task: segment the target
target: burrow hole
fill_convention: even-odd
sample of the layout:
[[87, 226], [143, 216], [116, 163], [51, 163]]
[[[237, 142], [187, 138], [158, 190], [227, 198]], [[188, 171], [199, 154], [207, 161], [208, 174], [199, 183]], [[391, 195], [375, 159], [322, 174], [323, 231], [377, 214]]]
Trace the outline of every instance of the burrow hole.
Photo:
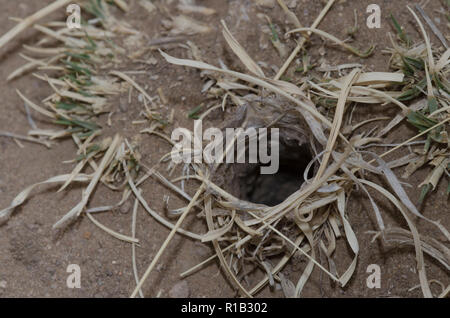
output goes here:
[[[305, 144], [299, 145], [295, 142], [286, 143], [280, 137], [279, 156], [279, 168], [277, 173], [273, 174], [261, 174], [260, 168], [262, 164], [247, 164], [239, 169], [240, 199], [259, 204], [264, 204], [270, 206], [274, 206], [282, 202], [293, 193], [298, 190], [304, 181], [304, 173], [308, 165], [312, 159], [312, 153], [309, 145]], [[308, 173], [308, 179], [312, 177], [314, 172], [313, 166]]]

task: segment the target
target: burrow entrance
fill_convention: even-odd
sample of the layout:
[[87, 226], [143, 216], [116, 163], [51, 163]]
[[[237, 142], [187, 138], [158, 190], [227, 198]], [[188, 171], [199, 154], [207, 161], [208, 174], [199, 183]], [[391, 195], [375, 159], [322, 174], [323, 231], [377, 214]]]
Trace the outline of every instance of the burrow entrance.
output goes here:
[[[308, 144], [303, 144], [299, 146], [297, 142], [288, 144], [281, 139], [280, 142], [279, 169], [277, 173], [273, 174], [261, 174], [260, 170], [261, 164], [247, 164], [243, 165], [239, 168], [238, 181], [240, 187], [239, 198], [251, 202], [270, 206], [274, 206], [284, 201], [290, 195], [299, 189], [304, 181], [304, 173], [309, 163], [313, 158], [311, 150]], [[313, 167], [308, 172], [308, 178], [313, 177]]]

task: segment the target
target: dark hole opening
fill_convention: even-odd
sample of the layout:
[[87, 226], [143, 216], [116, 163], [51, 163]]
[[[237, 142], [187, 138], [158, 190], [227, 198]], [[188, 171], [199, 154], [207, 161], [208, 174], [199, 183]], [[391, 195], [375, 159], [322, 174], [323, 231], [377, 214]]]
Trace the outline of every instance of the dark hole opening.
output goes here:
[[[284, 201], [290, 195], [299, 189], [304, 181], [304, 172], [307, 166], [312, 159], [311, 151], [307, 144], [299, 145], [288, 145], [282, 141], [280, 141], [279, 169], [277, 173], [273, 174], [261, 174], [260, 170], [261, 164], [252, 164], [247, 165], [245, 170], [240, 175], [240, 199], [260, 204], [264, 204], [270, 206], [274, 206]], [[313, 167], [308, 172], [308, 179], [313, 176]]]

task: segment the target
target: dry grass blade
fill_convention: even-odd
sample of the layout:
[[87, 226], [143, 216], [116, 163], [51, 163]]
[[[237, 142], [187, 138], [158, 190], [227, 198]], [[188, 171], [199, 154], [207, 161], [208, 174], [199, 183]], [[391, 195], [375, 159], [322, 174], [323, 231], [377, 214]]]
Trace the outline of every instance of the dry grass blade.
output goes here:
[[0, 48], [2, 47], [27, 28], [35, 23], [39, 20], [60, 8], [65, 6], [69, 4], [72, 0], [58, 0], [44, 8], [38, 11], [32, 15], [24, 19], [9, 31], [0, 38]]
[[369, 48], [366, 52], [361, 52], [357, 49], [349, 45], [343, 41], [330, 34], [318, 29], [312, 28], [298, 28], [287, 32], [287, 34], [289, 34], [297, 32], [306, 32], [304, 31], [315, 33], [334, 42], [339, 45], [343, 47], [354, 54], [360, 57], [365, 58], [371, 55], [373, 51], [374, 47], [373, 46]]
[[341, 277], [340, 281], [343, 287], [346, 285], [352, 276], [356, 268], [357, 261], [359, 250], [359, 246], [357, 238], [351, 226], [349, 221], [345, 218], [345, 204], [346, 206], [345, 191], [340, 191], [338, 195], [337, 206], [344, 227], [345, 235], [350, 246], [355, 256], [352, 261], [348, 268]]
[[[128, 183], [134, 194], [146, 211], [159, 222], [172, 230], [174, 227], [174, 225], [162, 217], [155, 211], [150, 208], [145, 200], [137, 188], [130, 176], [129, 172], [126, 167], [125, 163], [123, 163], [126, 176]], [[179, 228], [175, 230], [181, 234], [185, 235], [193, 239], [197, 240], [201, 240], [202, 236], [183, 229]]]
[[123, 0], [114, 0], [114, 3], [121, 9], [126, 12], [130, 11], [129, 10], [128, 4]]
[[288, 20], [296, 26], [294, 27], [301, 28], [302, 26], [296, 15], [291, 11], [289, 9], [284, 2], [284, 0], [277, 0], [278, 3], [285, 13], [287, 17]]
[[[6, 221], [14, 210], [15, 208], [23, 204], [29, 196], [32, 190], [36, 187], [40, 185], [59, 183], [65, 182], [71, 175], [59, 175], [61, 176], [56, 176], [49, 179], [45, 181], [34, 184], [29, 186], [17, 195], [13, 200], [9, 207], [5, 209], [0, 211], [0, 222]], [[87, 182], [92, 179], [92, 176], [83, 174], [79, 174], [78, 176], [74, 178], [74, 181], [81, 182]]]
[[[421, 245], [424, 252], [435, 259], [439, 262], [450, 272], [450, 251], [445, 245], [434, 239], [429, 237], [425, 237], [421, 235]], [[411, 232], [400, 228], [389, 228], [379, 233], [381, 238], [389, 244], [400, 245], [410, 245], [414, 246], [414, 241]]]
[[437, 297], [439, 298], [443, 298], [447, 297], [450, 293], [450, 285]]
[[[421, 109], [425, 107], [426, 105], [426, 100], [424, 99], [416, 102], [411, 105], [407, 108], [407, 112], [403, 112], [398, 114], [380, 131], [377, 136], [379, 137], [383, 137], [385, 135], [390, 131], [398, 124], [408, 115], [410, 111], [416, 111]], [[397, 102], [402, 103], [397, 100], [395, 103], [400, 106]]]
[[257, 219], [261, 220], [265, 226], [269, 227], [269, 228], [280, 236], [289, 243], [297, 250], [299, 251], [305, 256], [313, 263], [317, 266], [323, 271], [331, 277], [334, 281], [339, 282], [341, 281], [326, 269], [311, 256], [304, 251], [300, 248], [293, 242], [282, 233], [262, 219], [258, 218], [256, 215], [251, 212], [248, 213], [250, 214]]
[[234, 209], [232, 213], [231, 219], [228, 224], [227, 224], [221, 228], [217, 229], [213, 229], [211, 230], [203, 236], [202, 241], [202, 242], [206, 242], [216, 240], [221, 237], [226, 233], [229, 232], [234, 224], [235, 220], [236, 212]]
[[[215, 259], [217, 257], [218, 257], [217, 253], [209, 257], [200, 263], [187, 270], [180, 274], [180, 277], [184, 278], [190, 275], [191, 275], [202, 268], [204, 266]], [[226, 247], [227, 248], [222, 249], [222, 252], [225, 252], [230, 250], [234, 247], [236, 243], [233, 243]]]
[[[217, 255], [220, 261], [221, 265], [232, 280], [242, 293], [247, 297], [252, 298], [251, 294], [245, 289], [239, 281], [226, 261], [223, 252], [218, 243], [217, 239], [213, 239], [212, 242]], [[209, 194], [205, 201], [205, 210], [207, 223], [209, 231], [214, 231], [214, 223], [212, 218], [211, 201], [211, 197]]]
[[121, 78], [130, 84], [138, 90], [138, 91], [144, 95], [151, 104], [153, 103], [153, 99], [148, 95], [146, 91], [133, 80], [127, 75], [122, 72], [118, 71], [111, 71], [110, 74], [117, 76]]
[[427, 51], [428, 61], [430, 67], [431, 73], [435, 73], [435, 65], [433, 57], [431, 45], [430, 40], [421, 21], [414, 11], [414, 10], [407, 6], [408, 9], [414, 17], [418, 24], [425, 41]]
[[[302, 233], [295, 241], [296, 248], [293, 248], [291, 252], [288, 254], [283, 256], [283, 257], [279, 262], [272, 270], [272, 275], [276, 275], [287, 263], [297, 250], [297, 247], [300, 248], [299, 246], [303, 241], [305, 237]], [[256, 293], [268, 283], [269, 279], [270, 278], [266, 275], [263, 279], [250, 290], [250, 294], [254, 295]], [[303, 253], [301, 254], [307, 253], [309, 252], [309, 248], [307, 244], [306, 246], [302, 247]]]
[[216, 10], [211, 8], [206, 7], [197, 5], [192, 5], [185, 2], [186, 3], [180, 4], [176, 7], [181, 11], [182, 11], [186, 13], [196, 13], [205, 15], [209, 16], [210, 15], [216, 14]]
[[435, 69], [436, 72], [440, 72], [444, 67], [450, 63], [450, 49], [447, 49], [436, 64]]
[[[288, 58], [282, 66], [274, 78], [276, 80], [280, 79], [281, 77], [285, 72], [291, 63], [300, 51], [306, 41], [306, 37], [303, 37], [292, 52]], [[316, 28], [320, 23], [331, 7], [334, 4], [335, 0], [329, 0], [326, 5], [322, 10], [318, 17], [315, 20], [311, 27], [312, 28]], [[311, 35], [311, 31], [306, 34]], [[300, 29], [301, 26], [296, 27]]]
[[333, 125], [330, 132], [330, 136], [327, 143], [323, 160], [316, 175], [315, 180], [317, 181], [321, 177], [327, 166], [332, 151], [337, 139], [341, 126], [343, 118], [345, 105], [347, 97], [349, 93], [353, 82], [360, 71], [359, 69], [354, 69], [347, 78], [344, 84], [339, 97], [334, 120]]
[[[385, 156], [406, 145], [420, 137], [441, 126], [448, 122], [450, 122], [450, 118], [448, 118], [427, 129], [418, 134], [403, 142], [391, 149], [380, 155], [380, 158], [383, 158]], [[375, 159], [373, 159], [370, 163], [375, 161]]]
[[[132, 233], [132, 238], [136, 238], [136, 228], [137, 214], [139, 203], [139, 201], [136, 197], [133, 208], [132, 221], [131, 231]], [[139, 278], [136, 261], [136, 245], [134, 242], [132, 245], [132, 261], [133, 273], [137, 286], [139, 283]], [[139, 294], [141, 298], [145, 298], [144, 297], [142, 290], [140, 288], [139, 293]]]
[[398, 200], [398, 199], [389, 192], [380, 186], [372, 182], [363, 179], [359, 179], [360, 182], [365, 184], [371, 187], [379, 192], [393, 203], [402, 214], [408, 225], [413, 236], [416, 255], [417, 265], [419, 273], [419, 277], [423, 294], [427, 298], [431, 298], [432, 296], [428, 280], [426, 276], [426, 271], [424, 263], [423, 254], [420, 238], [416, 227], [408, 215], [403, 206]]
[[139, 240], [133, 237], [130, 237], [117, 232], [112, 230], [101, 223], [92, 216], [91, 213], [86, 213], [89, 219], [98, 227], [107, 233], [116, 238], [122, 241], [124, 241], [130, 243], [139, 243]]
[[20, 67], [14, 71], [7, 77], [7, 81], [10, 81], [40, 66], [44, 67], [48, 66], [60, 58], [61, 58], [62, 55], [57, 55], [49, 59], [43, 60], [33, 59], [29, 58], [22, 54], [19, 54], [20, 56], [29, 61], [30, 62]]
[[26, 141], [43, 145], [47, 147], [47, 148], [51, 148], [51, 142], [34, 138], [26, 136], [24, 136], [13, 133], [2, 131], [0, 131], [0, 137], [5, 137], [22, 140]]
[[250, 71], [256, 75], [261, 77], [265, 77], [265, 75], [261, 68], [254, 62], [245, 50], [234, 37], [231, 33], [223, 20], [221, 22], [223, 26], [223, 35], [228, 44], [233, 51], [247, 68]]
[[430, 27], [433, 32], [439, 39], [446, 49], [448, 49], [448, 45], [447, 45], [445, 37], [442, 34], [431, 19], [430, 18], [425, 12], [419, 4], [414, 5], [419, 12]]
[[118, 149], [122, 138], [118, 135], [116, 135], [110, 145], [107, 151], [103, 157], [101, 162], [94, 174], [92, 180], [82, 194], [82, 200], [71, 210], [58, 221], [54, 224], [53, 228], [57, 228], [61, 226], [68, 221], [81, 214], [86, 205], [88, 201], [90, 196], [94, 190], [101, 177], [107, 166], [113, 158]]
[[54, 113], [50, 112], [39, 106], [29, 100], [18, 90], [16, 90], [17, 93], [20, 97], [25, 103], [36, 111], [50, 118], [54, 119], [58, 118], [57, 117]]
[[131, 298], [136, 297], [137, 293], [141, 288], [155, 266], [159, 259], [177, 231], [188, 214], [191, 210], [194, 204], [204, 190], [204, 183], [199, 188], [191, 201], [179, 218], [176, 223], [159, 250], [136, 287], [132, 293]]

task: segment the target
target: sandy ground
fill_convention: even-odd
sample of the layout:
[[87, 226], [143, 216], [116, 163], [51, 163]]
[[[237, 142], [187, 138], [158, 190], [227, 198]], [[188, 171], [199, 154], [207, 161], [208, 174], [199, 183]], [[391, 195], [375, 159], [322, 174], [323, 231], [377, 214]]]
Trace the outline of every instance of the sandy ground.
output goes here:
[[[40, 187], [23, 207], [17, 209], [10, 220], [0, 228], [0, 297], [128, 297], [135, 286], [131, 263], [131, 246], [115, 239], [100, 230], [84, 216], [61, 232], [52, 231], [52, 225], [81, 199], [81, 187], [74, 185], [62, 193], [56, 193], [57, 187]], [[316, 269], [303, 292], [304, 297], [421, 297], [420, 289], [407, 290], [419, 284], [415, 266], [415, 257], [413, 248], [390, 250], [376, 243], [370, 243], [371, 237], [367, 232], [375, 229], [374, 216], [363, 194], [356, 192], [349, 206], [349, 217], [360, 243], [361, 251], [355, 275], [345, 288], [338, 287]], [[366, 70], [387, 71], [389, 57], [380, 51], [390, 45], [387, 35], [392, 29], [388, 14], [393, 11], [399, 21], [416, 40], [419, 35], [406, 8], [407, 1], [337, 1], [319, 27], [341, 39], [348, 37], [345, 30], [354, 25], [354, 9], [358, 17], [358, 30], [355, 34], [355, 46], [374, 44], [376, 48], [374, 55], [365, 60], [352, 56], [336, 47], [327, 45], [325, 55], [330, 64], [359, 63], [366, 65]], [[212, 17], [195, 16], [215, 29], [210, 35], [190, 38], [201, 49], [208, 62], [216, 65], [220, 57], [233, 69], [242, 70], [243, 66], [236, 62], [221, 36], [219, 19], [225, 19], [231, 30], [255, 60], [280, 66], [283, 62], [270, 44], [265, 51], [259, 49], [260, 41], [265, 41], [259, 27], [264, 24], [255, 14], [263, 12], [268, 15], [277, 26], [284, 26], [284, 17], [280, 8], [269, 9], [258, 7], [251, 1], [229, 1], [214, 0], [196, 2], [218, 10]], [[73, 158], [75, 148], [71, 140], [62, 141], [49, 150], [39, 145], [25, 143], [22, 149], [13, 140], [0, 137], [0, 208], [7, 207], [17, 193], [29, 185], [72, 170], [73, 166], [62, 162]], [[24, 62], [19, 56], [23, 43], [35, 43], [40, 36], [37, 31], [29, 30], [0, 50], [0, 129], [25, 135], [29, 129], [22, 102], [14, 91], [18, 88], [32, 100], [40, 101], [52, 92], [47, 85], [29, 75], [9, 83], [4, 78]], [[204, 83], [198, 71], [169, 65], [155, 52], [158, 62], [155, 66], [126, 65], [126, 69], [146, 70], [148, 74], [134, 76], [137, 82], [148, 87], [148, 92], [153, 94], [160, 86], [176, 111], [176, 125], [185, 126], [193, 125], [186, 113], [205, 99], [200, 90]], [[147, 281], [143, 290], [147, 297], [168, 296], [171, 288], [180, 281], [178, 274], [200, 262], [212, 253], [212, 248], [177, 235], [162, 258], [157, 269]], [[219, 268], [218, 263], [213, 262], [204, 269], [185, 279], [191, 297], [235, 297], [236, 293]], [[137, 262], [140, 274], [144, 271], [168, 234], [168, 230], [153, 220], [143, 209], [139, 209], [137, 232], [141, 242]], [[25, 17], [52, 1], [46, 0], [24, 1], [0, 0], [0, 34], [4, 33], [15, 25], [8, 17]], [[135, 95], [125, 109], [118, 109], [122, 99], [127, 100], [127, 95], [110, 102], [116, 111], [113, 117], [114, 127], [106, 131], [108, 135], [117, 131], [126, 136], [134, 136], [139, 130], [126, 123], [137, 118], [140, 106]], [[126, 14], [117, 11], [117, 15], [152, 38], [162, 30], [160, 14], [149, 17], [134, 0], [130, 0], [130, 11]], [[432, 219], [440, 219], [446, 228], [450, 227], [445, 183], [441, 183], [437, 190], [430, 195], [421, 208], [424, 215]], [[121, 233], [129, 234], [131, 227], [131, 200], [127, 209], [99, 215], [99, 221]], [[145, 164], [150, 166], [169, 150], [168, 145], [153, 137], [143, 136], [142, 154]], [[323, 7], [320, 1], [297, 1], [295, 12], [304, 25], [310, 25]], [[162, 210], [162, 199], [165, 189], [154, 180], [149, 180], [143, 187], [143, 194], [155, 210]], [[369, 29], [365, 26], [366, 8], [369, 3], [378, 3], [383, 11], [381, 29]], [[91, 201], [91, 206], [106, 205], [120, 200], [120, 195], [99, 187]], [[366, 283], [366, 270], [369, 264], [378, 264], [381, 268], [381, 289], [368, 289]], [[78, 264], [81, 269], [82, 285], [80, 289], [69, 289], [66, 284], [68, 275], [66, 271], [68, 264]], [[395, 114], [396, 108], [376, 106], [357, 107], [354, 119], [365, 118], [381, 111], [388, 116]], [[379, 200], [388, 225], [405, 226], [404, 222], [392, 206]], [[449, 284], [448, 274], [426, 256], [428, 277]], [[412, 198], [418, 198], [420, 191], [417, 186], [429, 172], [423, 168], [406, 181], [413, 186], [406, 189]], [[351, 260], [349, 250], [341, 239], [337, 249], [338, 271], [342, 272]], [[437, 27], [447, 31], [444, 17], [435, 11], [443, 7], [439, 0], [430, 0], [424, 10], [431, 16], [441, 17]], [[302, 257], [286, 268], [285, 275], [296, 282], [307, 262]], [[387, 137], [390, 142], [403, 140], [415, 131], [402, 124]], [[314, 36], [308, 52], [313, 58], [319, 56], [323, 40]], [[202, 233], [207, 229], [193, 216], [187, 222], [187, 228]], [[265, 288], [257, 297], [283, 297], [280, 291]], [[436, 237], [435, 229], [418, 221], [421, 233]], [[52, 127], [42, 117], [32, 114], [40, 128]], [[171, 55], [182, 56], [186, 51], [178, 48], [170, 50]], [[62, 19], [65, 10], [54, 14], [54, 19]], [[224, 115], [218, 114], [212, 123], [221, 122]], [[249, 278], [249, 285], [255, 284], [258, 274]], [[439, 286], [432, 284], [433, 293], [439, 293]], [[175, 197], [171, 204], [178, 205], [183, 202]], [[388, 160], [404, 155], [400, 150]], [[155, 81], [149, 78], [155, 75], [160, 76]], [[433, 36], [432, 41], [437, 44], [437, 39]]]

